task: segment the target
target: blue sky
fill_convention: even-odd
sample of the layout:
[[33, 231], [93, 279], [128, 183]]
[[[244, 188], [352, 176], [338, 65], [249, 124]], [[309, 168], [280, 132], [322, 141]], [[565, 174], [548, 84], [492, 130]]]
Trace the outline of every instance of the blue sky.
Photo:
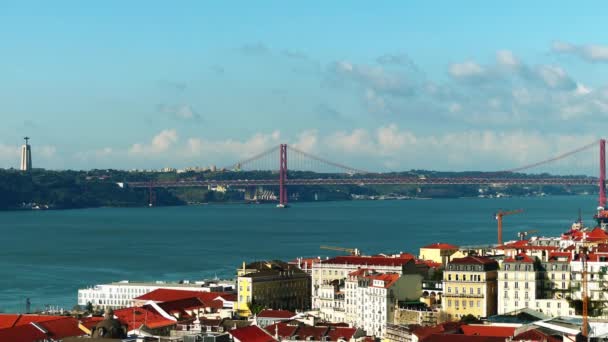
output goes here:
[[228, 164], [282, 142], [357, 167], [375, 170], [423, 168], [495, 170], [532, 162], [584, 144], [602, 136], [608, 114], [608, 41], [604, 35], [606, 3], [589, 1], [582, 5], [573, 2], [527, 1], [494, 2], [480, 1], [389, 1], [379, 2], [359, 1], [220, 1], [96, 1], [1, 1], [0, 10], [0, 167], [18, 166], [18, 148], [24, 135], [32, 136], [35, 166], [59, 169], [183, 167], [193, 165]]

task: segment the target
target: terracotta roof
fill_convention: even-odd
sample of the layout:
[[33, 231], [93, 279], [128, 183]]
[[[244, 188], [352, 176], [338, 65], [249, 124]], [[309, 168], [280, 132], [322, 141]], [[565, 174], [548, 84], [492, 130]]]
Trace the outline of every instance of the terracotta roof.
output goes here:
[[558, 258], [566, 258], [569, 263], [570, 259], [571, 261], [572, 253], [568, 252], [559, 252], [553, 251], [555, 252], [550, 252], [548, 259], [550, 261], [558, 261]]
[[278, 336], [282, 338], [283, 339], [288, 339], [293, 336], [298, 328], [298, 325], [287, 324], [287, 323], [282, 322], [280, 323], [273, 324], [264, 328], [270, 335], [274, 336], [278, 331]]
[[127, 325], [129, 331], [140, 327], [144, 325], [150, 328], [157, 328], [169, 326], [177, 324], [176, 320], [172, 320], [165, 317], [150, 305], [146, 305], [142, 307], [134, 307], [115, 310], [114, 315], [123, 323]]
[[49, 337], [40, 330], [32, 325], [23, 325], [19, 326], [0, 330], [0, 341], [21, 342], [32, 342], [45, 340]]
[[535, 259], [529, 256], [524, 253], [520, 253], [516, 255], [508, 258], [504, 260], [504, 263], [534, 263]]
[[355, 265], [378, 266], [402, 266], [413, 260], [415, 258], [399, 257], [400, 258], [392, 257], [385, 257], [377, 256], [373, 257], [363, 256], [340, 256], [321, 261], [322, 264], [344, 264]]
[[465, 256], [467, 257], [451, 259], [450, 264], [482, 264], [484, 265], [497, 264], [497, 261], [493, 259], [487, 257], [475, 256]]
[[217, 299], [220, 298], [226, 301], [236, 301], [237, 296], [235, 294], [220, 292], [209, 292], [185, 290], [165, 289], [157, 289], [141, 296], [135, 298], [134, 300], [145, 301], [164, 302], [180, 300], [193, 297], [197, 298], [207, 305], [212, 306], [218, 306], [211, 303]]
[[91, 317], [85, 317], [80, 319], [80, 323], [84, 326], [90, 330], [96, 326], [100, 321], [104, 320], [104, 317], [97, 316], [93, 316]]
[[268, 318], [282, 318], [287, 319], [296, 316], [296, 313], [286, 310], [278, 310], [266, 309], [257, 314], [257, 317]]
[[505, 337], [483, 336], [475, 336], [459, 334], [433, 334], [419, 341], [422, 342], [505, 342]]
[[536, 329], [532, 329], [519, 334], [513, 337], [512, 341], [532, 341], [555, 342], [560, 342], [563, 340], [560, 338], [558, 338], [545, 333]]
[[268, 333], [261, 328], [252, 325], [252, 326], [235, 329], [228, 331], [231, 336], [236, 340], [243, 342], [275, 342], [276, 340]]
[[321, 341], [322, 337], [326, 335], [329, 330], [329, 327], [325, 327], [315, 326], [316, 327], [308, 326], [300, 326], [295, 335], [299, 337], [299, 340], [306, 340], [310, 339], [316, 341]]
[[78, 322], [75, 318], [62, 316], [58, 316], [60, 317], [53, 320], [49, 320], [42, 322], [32, 322], [0, 330], [0, 341], [21, 342], [32, 342], [44, 340], [59, 340], [68, 337], [75, 337], [85, 335], [85, 332], [78, 327]]
[[464, 335], [488, 336], [499, 337], [512, 337], [516, 328], [514, 327], [499, 326], [481, 325], [462, 325], [461, 328]]
[[344, 327], [335, 327], [334, 329], [330, 329], [329, 333], [326, 335], [328, 336], [330, 341], [334, 341], [343, 340], [349, 341], [353, 336], [356, 332], [357, 330], [356, 328]]
[[[383, 288], [390, 288], [393, 284], [399, 280], [400, 276], [399, 274], [395, 273], [381, 273], [383, 274], [379, 274], [369, 275], [365, 277], [371, 280], [378, 280], [383, 281]], [[373, 283], [370, 285], [373, 286]]]
[[529, 244], [529, 240], [518, 240], [516, 241], [504, 244], [502, 247], [504, 248], [502, 249], [513, 248], [519, 248], [527, 246]]
[[416, 264], [423, 264], [429, 267], [430, 268], [439, 268], [443, 266], [442, 263], [437, 262], [430, 260], [428, 260], [416, 259]]
[[458, 249], [458, 246], [452, 245], [452, 244], [437, 242], [423, 247], [421, 248], [428, 249], [443, 249], [441, 250], [448, 249]]
[[46, 315], [24, 314], [0, 314], [0, 329], [8, 328], [23, 325], [29, 324], [31, 322], [41, 322], [63, 318], [66, 316], [52, 316]]

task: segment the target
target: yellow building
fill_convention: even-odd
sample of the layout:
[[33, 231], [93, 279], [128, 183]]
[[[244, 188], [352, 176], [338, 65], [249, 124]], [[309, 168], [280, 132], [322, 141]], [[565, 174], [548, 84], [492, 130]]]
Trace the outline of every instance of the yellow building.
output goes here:
[[498, 263], [493, 259], [487, 257], [473, 256], [466, 256], [468, 257], [452, 259], [447, 265], [444, 271], [443, 278], [443, 292], [442, 309], [449, 320], [457, 320], [469, 314], [479, 318], [484, 318], [497, 313], [497, 283]]
[[445, 243], [434, 243], [420, 248], [419, 258], [423, 260], [430, 260], [435, 262], [440, 263], [444, 266], [451, 260], [451, 258], [463, 256], [461, 253], [458, 253], [459, 247], [453, 245]]
[[311, 292], [311, 280], [309, 275], [295, 266], [278, 260], [272, 261], [264, 261], [254, 262], [247, 265], [243, 262], [243, 267], [237, 270], [237, 289], [238, 293], [237, 304], [237, 310], [241, 316], [251, 316], [251, 305], [272, 309], [294, 310], [304, 310], [310, 308]]

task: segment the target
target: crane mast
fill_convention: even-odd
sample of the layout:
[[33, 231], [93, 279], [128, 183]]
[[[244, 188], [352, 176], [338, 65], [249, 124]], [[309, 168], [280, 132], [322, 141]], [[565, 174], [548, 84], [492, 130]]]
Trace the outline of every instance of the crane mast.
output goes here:
[[523, 209], [516, 209], [518, 210], [507, 211], [503, 211], [501, 210], [497, 212], [495, 216], [498, 224], [498, 229], [497, 233], [498, 237], [497, 239], [498, 245], [502, 245], [503, 244], [502, 231], [502, 217], [523, 212]]

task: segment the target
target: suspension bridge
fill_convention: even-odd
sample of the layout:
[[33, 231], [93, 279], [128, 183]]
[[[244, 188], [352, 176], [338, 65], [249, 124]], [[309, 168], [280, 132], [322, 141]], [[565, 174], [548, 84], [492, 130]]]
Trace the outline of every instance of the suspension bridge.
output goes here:
[[[287, 187], [292, 186], [323, 185], [483, 185], [557, 185], [584, 186], [595, 185], [599, 186], [599, 205], [605, 208], [606, 202], [605, 184], [606, 174], [605, 149], [606, 141], [602, 139], [544, 160], [510, 169], [493, 172], [485, 172], [477, 177], [437, 177], [421, 175], [394, 176], [394, 174], [375, 173], [347, 166], [306, 152], [285, 143], [224, 168], [230, 171], [231, 176], [224, 179], [195, 179], [168, 181], [126, 182], [126, 186], [134, 188], [149, 188], [151, 193], [154, 188], [199, 187], [218, 186], [246, 187], [261, 186], [275, 186], [279, 188], [279, 206], [284, 207], [288, 204]], [[562, 162], [568, 158], [592, 149], [599, 146], [599, 170], [598, 177], [590, 176], [556, 176], [543, 173], [539, 175], [524, 174], [526, 172], [553, 163]], [[257, 179], [238, 179], [239, 171], [272, 171]], [[294, 171], [323, 172], [323, 178], [307, 178]], [[287, 177], [292, 171], [297, 177]], [[290, 167], [288, 168], [288, 154]]]

